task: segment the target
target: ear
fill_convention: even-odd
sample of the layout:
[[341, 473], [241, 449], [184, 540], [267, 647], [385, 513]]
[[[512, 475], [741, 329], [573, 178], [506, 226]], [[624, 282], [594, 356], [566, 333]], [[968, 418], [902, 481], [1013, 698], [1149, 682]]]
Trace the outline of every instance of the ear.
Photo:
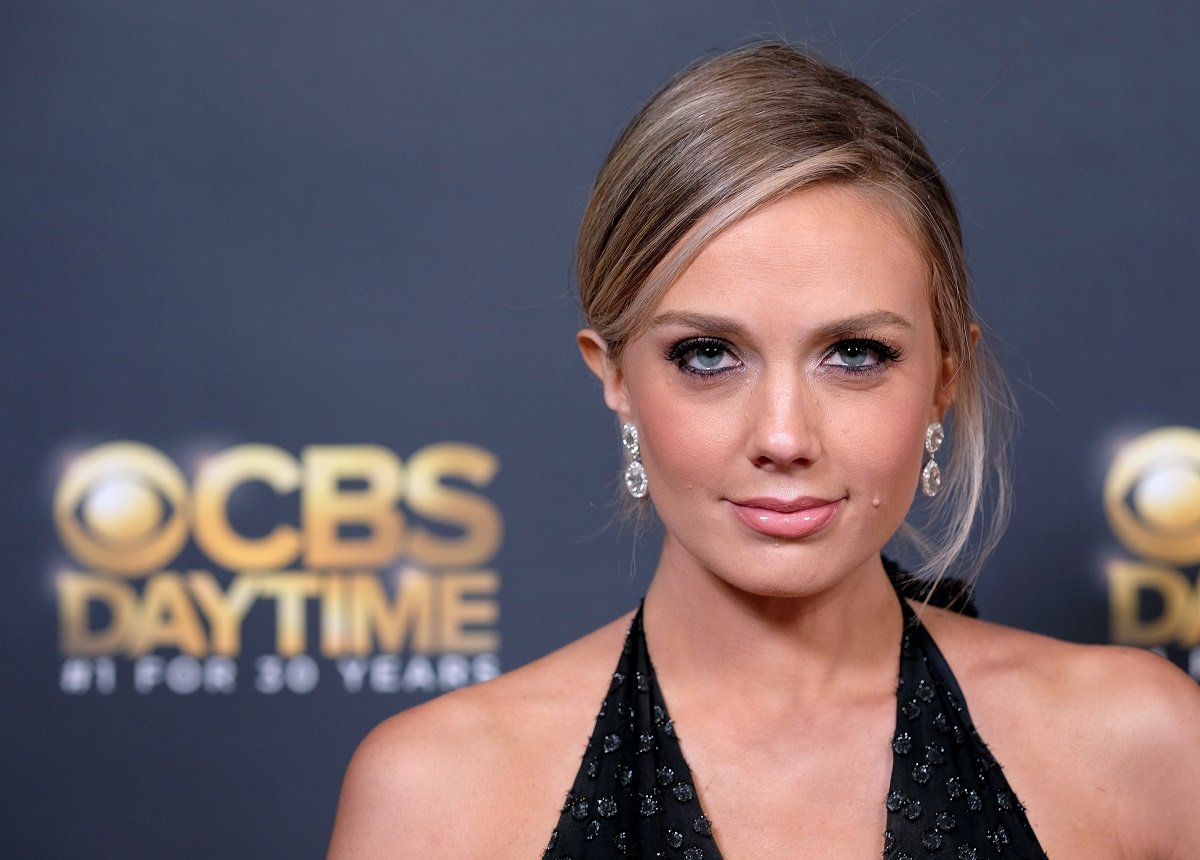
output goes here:
[[[953, 356], [947, 354], [943, 356], [939, 371], [933, 406], [936, 420], [943, 421], [946, 414], [954, 404], [957, 393], [957, 376], [961, 362]], [[977, 349], [981, 334], [981, 330], [978, 324], [972, 322], [969, 327], [970, 344], [969, 349], [973, 350]]]
[[620, 366], [609, 360], [607, 343], [593, 330], [589, 328], [579, 331], [576, 339], [583, 359], [590, 369], [600, 380], [603, 386], [605, 403], [612, 410], [617, 413], [622, 422], [630, 420], [631, 415], [628, 396]]

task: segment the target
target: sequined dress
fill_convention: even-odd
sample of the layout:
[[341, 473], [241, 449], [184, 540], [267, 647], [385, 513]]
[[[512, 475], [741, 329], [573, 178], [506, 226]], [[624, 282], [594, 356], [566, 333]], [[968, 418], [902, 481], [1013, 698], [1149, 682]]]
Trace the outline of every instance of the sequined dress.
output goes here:
[[[880, 799], [888, 812], [880, 846], [884, 860], [1047, 860], [1022, 808], [997, 763], [974, 728], [959, 686], [936, 644], [905, 601], [901, 600], [904, 616], [895, 728], [891, 744], [893, 765], [888, 796]], [[648, 655], [640, 607], [634, 618], [581, 765], [543, 857], [552, 860], [584, 860], [588, 858], [666, 858], [670, 860], [721, 860], [711, 824], [703, 810]], [[899, 592], [905, 590], [893, 569], [888, 569]]]

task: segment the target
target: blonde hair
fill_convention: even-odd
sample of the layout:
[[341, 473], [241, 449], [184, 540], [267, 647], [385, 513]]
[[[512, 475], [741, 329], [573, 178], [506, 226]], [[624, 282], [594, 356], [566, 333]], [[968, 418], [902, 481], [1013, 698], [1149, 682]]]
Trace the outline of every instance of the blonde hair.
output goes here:
[[937, 580], [956, 562], [963, 576], [971, 579], [1002, 533], [1008, 514], [1007, 444], [1008, 390], [994, 362], [975, 341], [960, 223], [948, 187], [915, 130], [869, 85], [786, 44], [767, 41], [702, 61], [672, 79], [640, 110], [619, 137], [599, 173], [582, 220], [575, 258], [582, 307], [588, 324], [606, 343], [610, 361], [619, 362], [625, 345], [640, 333], [665, 291], [710, 240], [748, 214], [789, 193], [821, 183], [851, 184], [887, 203], [909, 228], [930, 265], [930, 306], [941, 349], [956, 364], [954, 416], [948, 427], [950, 457], [943, 465], [944, 483], [921, 530], [906, 524], [902, 531], [924, 558], [914, 572]]

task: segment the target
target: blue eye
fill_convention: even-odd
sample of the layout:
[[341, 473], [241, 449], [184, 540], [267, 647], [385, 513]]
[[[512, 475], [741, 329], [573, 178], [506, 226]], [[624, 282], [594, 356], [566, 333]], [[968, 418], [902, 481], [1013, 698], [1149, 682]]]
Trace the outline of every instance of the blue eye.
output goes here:
[[727, 353], [724, 349], [714, 346], [706, 345], [697, 348], [693, 354], [693, 363], [701, 369], [708, 370], [717, 369], [721, 364]]
[[834, 355], [840, 359], [840, 363], [848, 367], [857, 368], [874, 362], [872, 358], [877, 358], [872, 351], [861, 345], [854, 344], [841, 346], [835, 350]]
[[730, 345], [725, 341], [713, 338], [689, 338], [675, 344], [666, 351], [665, 358], [674, 363], [684, 372], [700, 375], [712, 375], [736, 368], [740, 364], [733, 353]]
[[899, 350], [878, 341], [866, 339], [844, 340], [835, 345], [826, 359], [826, 363], [833, 366], [845, 368], [848, 372], [865, 372], [879, 369], [885, 365], [899, 360], [900, 356]]

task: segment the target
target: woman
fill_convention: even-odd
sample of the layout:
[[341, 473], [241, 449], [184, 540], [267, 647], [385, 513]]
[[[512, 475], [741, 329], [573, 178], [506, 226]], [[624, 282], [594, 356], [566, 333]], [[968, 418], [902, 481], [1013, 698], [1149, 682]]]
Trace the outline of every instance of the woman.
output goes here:
[[[333, 857], [723, 857], [1157, 858], [1200, 857], [1200, 820], [1189, 804], [1200, 792], [1200, 692], [1165, 660], [1140, 652], [1072, 645], [988, 624], [935, 606], [943, 589], [924, 587], [923, 600], [897, 596], [958, 568], [982, 500], [989, 449], [985, 404], [994, 399], [970, 309], [958, 221], [946, 187], [914, 131], [867, 85], [779, 44], [760, 44], [704, 62], [672, 81], [633, 119], [601, 170], [581, 228], [577, 267], [587, 321], [578, 343], [622, 427], [630, 495], [652, 503], [666, 530], [661, 559], [640, 610], [493, 682], [446, 696], [388, 720], [363, 743], [348, 771], [331, 850]], [[918, 492], [941, 521], [919, 581], [888, 569], [879, 552], [902, 527]]]

